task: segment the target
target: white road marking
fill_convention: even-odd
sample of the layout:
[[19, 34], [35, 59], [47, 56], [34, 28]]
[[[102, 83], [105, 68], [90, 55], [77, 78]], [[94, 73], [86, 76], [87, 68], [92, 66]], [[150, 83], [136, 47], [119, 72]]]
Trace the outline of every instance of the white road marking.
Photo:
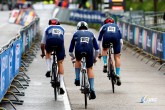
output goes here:
[[68, 99], [68, 95], [65, 87], [65, 83], [64, 86], [65, 94], [63, 96], [64, 102], [65, 110], [71, 110], [70, 104]]

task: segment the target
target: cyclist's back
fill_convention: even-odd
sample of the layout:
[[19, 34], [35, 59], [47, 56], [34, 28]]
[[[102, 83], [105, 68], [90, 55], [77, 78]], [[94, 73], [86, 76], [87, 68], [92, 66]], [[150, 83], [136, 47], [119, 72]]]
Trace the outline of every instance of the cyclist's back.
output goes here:
[[83, 51], [81, 52], [86, 51], [93, 51], [93, 37], [94, 37], [93, 33], [87, 30], [78, 30], [75, 34], [74, 36], [77, 36], [75, 37], [77, 40], [75, 47], [75, 50], [78, 51]]
[[108, 23], [104, 25], [103, 25], [101, 29], [100, 28], [100, 33], [98, 39], [100, 42], [103, 37], [103, 39], [104, 44], [110, 43], [110, 42], [114, 44], [112, 45], [120, 45], [121, 34], [118, 27], [115, 23]]
[[47, 27], [45, 31], [45, 37], [46, 35], [45, 40], [46, 44], [46, 48], [49, 52], [51, 50], [52, 52], [52, 48], [50, 47], [57, 46], [59, 48], [63, 46], [64, 42], [64, 29], [59, 25], [51, 25]]

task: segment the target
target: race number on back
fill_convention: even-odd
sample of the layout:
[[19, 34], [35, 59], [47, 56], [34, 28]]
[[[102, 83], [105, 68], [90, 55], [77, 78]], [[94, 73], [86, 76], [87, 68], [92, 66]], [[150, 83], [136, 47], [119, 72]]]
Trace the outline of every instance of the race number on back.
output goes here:
[[81, 42], [89, 43], [89, 37], [81, 37], [80, 39], [80, 43]]
[[52, 29], [52, 35], [53, 35], [57, 34], [55, 35], [59, 34], [57, 35], [61, 34], [61, 30], [57, 29]]
[[107, 31], [111, 32], [115, 32], [116, 31], [116, 27], [109, 26], [107, 29]]

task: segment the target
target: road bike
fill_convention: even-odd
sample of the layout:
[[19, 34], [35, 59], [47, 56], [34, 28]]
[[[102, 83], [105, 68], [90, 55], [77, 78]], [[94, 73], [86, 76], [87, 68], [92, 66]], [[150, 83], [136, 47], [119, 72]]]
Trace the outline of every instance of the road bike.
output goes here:
[[[88, 97], [90, 101], [89, 93], [90, 95], [90, 88], [89, 90], [90, 87], [88, 79], [87, 71], [86, 64], [86, 54], [87, 56], [86, 52], [82, 52], [81, 54], [82, 58], [81, 61], [80, 76], [80, 87], [81, 85], [80, 90], [82, 94], [84, 94], [85, 105], [85, 109], [87, 109], [87, 99]], [[75, 63], [75, 61], [72, 61], [72, 63]]]
[[51, 54], [53, 57], [52, 69], [51, 82], [50, 82], [52, 86], [54, 89], [54, 94], [55, 102], [57, 100], [57, 96], [59, 92], [60, 85], [58, 72], [58, 68], [57, 64], [58, 66], [57, 61], [56, 51], [57, 47], [53, 47], [53, 53]]
[[113, 44], [111, 43], [106, 45], [108, 46], [106, 47], [109, 47], [108, 54], [108, 58], [109, 56], [108, 61], [108, 67], [107, 76], [109, 79], [110, 81], [111, 79], [112, 86], [112, 90], [114, 94], [115, 91], [115, 86], [113, 85], [115, 85], [117, 81], [116, 74], [115, 74], [113, 62], [111, 54], [112, 56], [113, 52]]
[[87, 109], [87, 98], [89, 97], [90, 100], [89, 94], [90, 94], [89, 84], [87, 72], [86, 65], [86, 53], [84, 52], [81, 53], [82, 58], [81, 63], [81, 71], [80, 80], [81, 90], [80, 88], [82, 94], [83, 93], [84, 94], [85, 104], [85, 109]]

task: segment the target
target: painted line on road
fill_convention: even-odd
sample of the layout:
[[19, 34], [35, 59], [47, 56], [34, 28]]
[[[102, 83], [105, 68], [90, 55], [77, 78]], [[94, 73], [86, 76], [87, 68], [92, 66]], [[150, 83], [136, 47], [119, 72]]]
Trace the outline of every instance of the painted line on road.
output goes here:
[[71, 110], [70, 104], [69, 101], [67, 92], [65, 86], [65, 84], [63, 84], [64, 86], [65, 93], [63, 97], [64, 101], [65, 110]]

